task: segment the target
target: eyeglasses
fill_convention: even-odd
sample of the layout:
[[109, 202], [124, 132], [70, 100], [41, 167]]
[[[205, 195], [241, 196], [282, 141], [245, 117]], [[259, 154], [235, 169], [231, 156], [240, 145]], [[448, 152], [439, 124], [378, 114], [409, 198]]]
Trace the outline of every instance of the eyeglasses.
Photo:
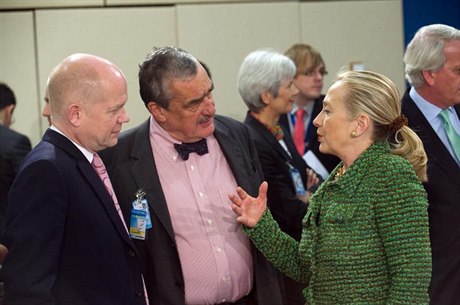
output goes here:
[[328, 74], [327, 70], [326, 70], [323, 68], [319, 69], [313, 69], [307, 70], [299, 74], [304, 75], [310, 77], [316, 76], [318, 74], [322, 77], [323, 77]]

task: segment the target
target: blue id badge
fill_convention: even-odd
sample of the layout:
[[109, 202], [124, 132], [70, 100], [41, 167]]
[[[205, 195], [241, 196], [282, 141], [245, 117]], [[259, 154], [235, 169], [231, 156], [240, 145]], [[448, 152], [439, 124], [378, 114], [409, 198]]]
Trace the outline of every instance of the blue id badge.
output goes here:
[[132, 209], [131, 212], [130, 226], [129, 230], [131, 238], [136, 239], [145, 240], [146, 234], [146, 212], [142, 210], [138, 210]]
[[300, 196], [304, 196], [306, 193], [305, 187], [304, 187], [302, 179], [300, 174], [298, 170], [288, 163], [286, 164], [288, 164], [292, 182], [297, 195]]
[[151, 228], [152, 224], [147, 200], [144, 198], [145, 192], [141, 190], [138, 190], [135, 195], [136, 195], [136, 200], [132, 203], [130, 223], [130, 227], [129, 230], [131, 238], [136, 239], [145, 240], [146, 234], [146, 230]]

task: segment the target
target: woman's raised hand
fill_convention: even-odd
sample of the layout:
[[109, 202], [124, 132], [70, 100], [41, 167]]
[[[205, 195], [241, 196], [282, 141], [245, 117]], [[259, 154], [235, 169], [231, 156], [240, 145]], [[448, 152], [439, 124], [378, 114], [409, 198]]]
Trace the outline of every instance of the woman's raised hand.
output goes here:
[[267, 206], [267, 197], [268, 183], [263, 181], [259, 188], [259, 194], [257, 198], [255, 198], [247, 194], [242, 188], [238, 187], [236, 191], [238, 195], [231, 194], [227, 195], [232, 202], [232, 210], [238, 215], [236, 220], [240, 223], [248, 227], [252, 228], [258, 223], [262, 216]]

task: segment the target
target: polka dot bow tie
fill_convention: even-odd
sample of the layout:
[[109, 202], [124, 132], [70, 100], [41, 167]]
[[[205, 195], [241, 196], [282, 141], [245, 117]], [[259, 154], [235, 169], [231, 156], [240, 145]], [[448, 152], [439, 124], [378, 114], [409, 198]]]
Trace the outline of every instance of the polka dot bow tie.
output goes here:
[[208, 153], [208, 149], [206, 140], [205, 138], [201, 140], [196, 142], [191, 143], [175, 144], [174, 143], [174, 148], [176, 149], [179, 154], [180, 157], [184, 160], [188, 160], [189, 156], [189, 154], [194, 152], [201, 156]]

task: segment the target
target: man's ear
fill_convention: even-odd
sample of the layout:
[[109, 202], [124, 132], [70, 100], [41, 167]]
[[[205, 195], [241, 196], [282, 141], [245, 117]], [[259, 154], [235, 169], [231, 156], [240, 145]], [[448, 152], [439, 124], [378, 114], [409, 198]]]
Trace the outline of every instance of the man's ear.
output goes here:
[[11, 104], [5, 107], [4, 107], [0, 113], [0, 123], [7, 127], [9, 127], [12, 123], [13, 117], [13, 113], [16, 105], [15, 104]]
[[11, 104], [7, 106], [6, 105], [5, 110], [6, 112], [9, 117], [12, 117], [13, 115], [14, 110], [16, 105], [15, 104]]
[[166, 121], [166, 119], [165, 112], [168, 111], [164, 108], [159, 106], [156, 102], [150, 101], [147, 105], [147, 107], [150, 113], [152, 114], [156, 121], [161, 123]]
[[425, 83], [431, 86], [434, 84], [435, 79], [433, 75], [434, 72], [426, 70], [425, 70], [421, 72], [422, 74], [422, 76], [425, 81]]
[[81, 123], [82, 115], [83, 114], [82, 112], [83, 110], [81, 105], [76, 104], [72, 104], [68, 106], [66, 116], [67, 114], [67, 120], [75, 127], [79, 127]]

